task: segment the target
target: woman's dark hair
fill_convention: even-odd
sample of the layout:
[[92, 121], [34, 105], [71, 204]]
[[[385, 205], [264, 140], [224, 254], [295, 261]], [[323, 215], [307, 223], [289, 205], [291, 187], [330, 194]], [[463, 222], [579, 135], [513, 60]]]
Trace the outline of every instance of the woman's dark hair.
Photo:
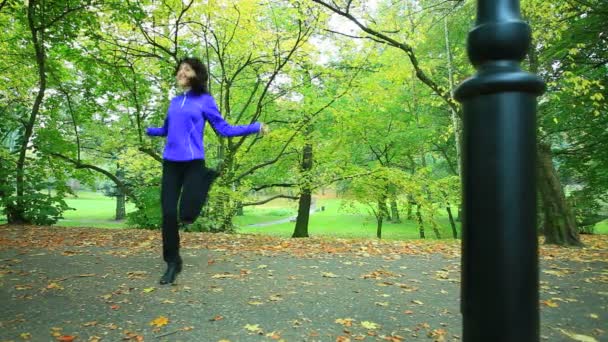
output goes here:
[[191, 57], [186, 57], [181, 60], [178, 64], [175, 70], [174, 75], [175, 76], [179, 70], [180, 66], [184, 63], [187, 63], [195, 72], [195, 77], [190, 80], [190, 86], [193, 91], [198, 94], [209, 93], [208, 88], [208, 83], [209, 75], [207, 69], [203, 63], [199, 59]]

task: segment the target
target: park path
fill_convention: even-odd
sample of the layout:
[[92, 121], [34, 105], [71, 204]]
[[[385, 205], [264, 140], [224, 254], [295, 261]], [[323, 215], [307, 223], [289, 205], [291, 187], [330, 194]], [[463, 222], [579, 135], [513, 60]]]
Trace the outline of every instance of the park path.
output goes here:
[[[183, 233], [183, 254], [185, 267], [175, 286], [160, 286], [157, 282], [163, 267], [160, 257], [160, 238], [157, 231], [0, 226], [0, 300], [4, 309], [0, 312], [0, 341], [29, 339], [33, 341], [51, 341], [60, 336], [76, 336], [75, 341], [358, 341], [459, 341], [461, 337], [459, 306], [460, 264], [458, 242], [352, 240], [311, 238], [307, 239], [283, 239], [259, 236], [193, 233]], [[607, 236], [585, 237], [588, 248], [573, 250], [545, 247], [541, 248], [541, 333], [543, 341], [573, 341], [572, 336], [587, 336], [588, 341], [607, 341], [604, 323], [608, 320]]]

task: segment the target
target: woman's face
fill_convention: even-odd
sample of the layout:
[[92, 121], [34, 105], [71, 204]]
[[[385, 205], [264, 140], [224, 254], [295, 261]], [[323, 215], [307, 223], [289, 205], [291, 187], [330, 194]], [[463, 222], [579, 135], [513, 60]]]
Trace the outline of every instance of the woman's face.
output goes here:
[[176, 81], [178, 85], [179, 86], [183, 88], [189, 87], [190, 85], [190, 80], [194, 78], [195, 78], [196, 74], [195, 72], [189, 64], [184, 62], [180, 66], [176, 75]]

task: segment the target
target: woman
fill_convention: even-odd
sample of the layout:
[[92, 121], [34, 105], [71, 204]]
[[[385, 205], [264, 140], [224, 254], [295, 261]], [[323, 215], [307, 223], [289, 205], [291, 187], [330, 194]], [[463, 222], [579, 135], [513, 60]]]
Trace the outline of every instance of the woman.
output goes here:
[[232, 126], [223, 119], [212, 96], [208, 92], [207, 84], [209, 75], [205, 66], [197, 58], [185, 58], [179, 63], [175, 73], [177, 85], [185, 91], [171, 100], [163, 127], [157, 128], [148, 128], [146, 133], [150, 136], [160, 136], [167, 137], [163, 155], [163, 165], [161, 191], [163, 252], [163, 258], [168, 267], [160, 280], [160, 284], [172, 284], [182, 269], [182, 260], [179, 253], [180, 239], [178, 229], [178, 200], [180, 204], [179, 217], [183, 223], [191, 223], [196, 219], [206, 198], [209, 187], [215, 175], [205, 168], [205, 158], [203, 142], [204, 124], [208, 121], [218, 134], [226, 137], [241, 136], [257, 133], [264, 134], [268, 131], [262, 123]]

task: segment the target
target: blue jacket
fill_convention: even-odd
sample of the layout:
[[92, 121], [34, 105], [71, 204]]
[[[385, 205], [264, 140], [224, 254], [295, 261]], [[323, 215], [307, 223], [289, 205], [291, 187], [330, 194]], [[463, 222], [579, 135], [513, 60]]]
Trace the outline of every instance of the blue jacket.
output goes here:
[[202, 94], [198, 95], [190, 91], [173, 98], [170, 103], [163, 127], [151, 127], [146, 130], [148, 136], [167, 136], [163, 159], [173, 161], [187, 161], [199, 159], [205, 159], [203, 140], [205, 122], [209, 121], [216, 132], [225, 137], [240, 136], [258, 133], [260, 129], [260, 123], [232, 126], [223, 119], [218, 109], [214, 99], [210, 94]]

